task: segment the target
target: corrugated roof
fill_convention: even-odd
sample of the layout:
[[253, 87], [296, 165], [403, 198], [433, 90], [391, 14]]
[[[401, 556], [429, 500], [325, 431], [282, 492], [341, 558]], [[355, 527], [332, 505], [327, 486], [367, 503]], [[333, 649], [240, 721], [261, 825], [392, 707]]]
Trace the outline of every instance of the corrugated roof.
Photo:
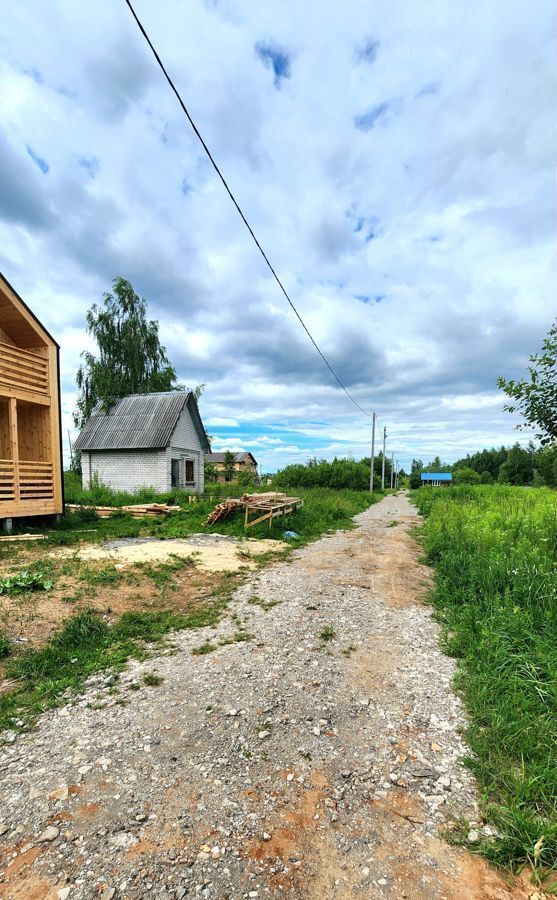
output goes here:
[[421, 480], [428, 480], [451, 481], [452, 479], [452, 473], [440, 472], [442, 473], [428, 472], [421, 472]]
[[[183, 392], [169, 392], [126, 396], [116, 401], [108, 412], [104, 411], [101, 404], [97, 404], [91, 417], [85, 425], [75, 443], [75, 450], [155, 449], [165, 448], [169, 443], [181, 412], [185, 404], [195, 400], [191, 394]], [[207, 440], [200, 418], [192, 415], [197, 430], [201, 429], [200, 439], [203, 446]]]
[[[219, 463], [224, 463], [226, 454], [225, 452], [218, 452], [214, 453], [206, 453], [205, 457], [208, 462]], [[250, 457], [255, 460], [252, 454], [248, 452], [240, 452], [235, 454], [234, 455], [234, 462], [242, 462], [246, 457]]]

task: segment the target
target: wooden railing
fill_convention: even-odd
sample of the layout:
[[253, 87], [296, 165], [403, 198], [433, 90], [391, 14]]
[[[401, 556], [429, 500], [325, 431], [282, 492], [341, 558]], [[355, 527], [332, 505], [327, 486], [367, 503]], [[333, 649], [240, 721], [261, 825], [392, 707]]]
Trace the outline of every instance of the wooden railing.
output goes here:
[[0, 459], [0, 504], [3, 501], [14, 501], [16, 497], [15, 492], [15, 474], [13, 461]]
[[0, 341], [0, 384], [5, 384], [16, 389], [43, 394], [49, 394], [48, 360], [29, 351], [7, 344]]
[[53, 499], [54, 495], [53, 463], [21, 460], [16, 466], [12, 460], [0, 460], [0, 501], [20, 501], [48, 500]]

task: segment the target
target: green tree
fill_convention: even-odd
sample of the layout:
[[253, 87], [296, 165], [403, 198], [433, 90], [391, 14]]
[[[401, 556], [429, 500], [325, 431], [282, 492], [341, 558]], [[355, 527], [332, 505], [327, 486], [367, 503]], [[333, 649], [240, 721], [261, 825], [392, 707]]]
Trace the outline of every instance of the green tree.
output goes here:
[[453, 482], [455, 485], [466, 484], [476, 484], [480, 483], [480, 475], [472, 468], [463, 466], [455, 470], [453, 474]]
[[235, 456], [231, 451], [227, 450], [225, 454], [224, 461], [224, 476], [226, 482], [232, 482], [234, 475], [234, 464]]
[[517, 444], [509, 450], [506, 462], [500, 466], [498, 482], [516, 485], [522, 485], [529, 484], [533, 481], [534, 467], [534, 462], [532, 454], [526, 449]]
[[499, 387], [510, 397], [512, 402], [504, 406], [505, 411], [519, 412], [525, 420], [521, 428], [532, 427], [538, 429], [537, 437], [543, 446], [557, 442], [557, 320], [544, 340], [541, 352], [530, 357], [532, 365], [528, 367], [528, 377], [517, 382], [500, 377], [497, 382]]
[[494, 480], [490, 470], [485, 468], [480, 474], [480, 484], [493, 484]]
[[412, 459], [411, 468], [411, 472], [409, 478], [409, 484], [410, 488], [414, 489], [418, 489], [421, 485], [421, 474], [423, 470], [423, 464], [422, 460], [418, 459]]
[[[176, 372], [168, 360], [165, 348], [160, 344], [158, 321], [148, 320], [146, 314], [146, 301], [136, 294], [130, 282], [120, 276], [113, 279], [113, 293], [104, 293], [102, 305], [94, 304], [86, 315], [86, 331], [95, 338], [98, 348], [98, 356], [85, 350], [82, 354], [83, 362], [78, 371], [76, 379], [79, 392], [74, 419], [76, 427], [82, 427], [100, 400], [108, 410], [115, 399], [131, 394], [178, 390], [184, 390], [184, 386], [177, 383]], [[203, 385], [193, 391], [201, 393]]]
[[211, 462], [206, 460], [204, 464], [204, 477], [206, 483], [213, 483], [217, 481], [218, 474], [215, 465]]

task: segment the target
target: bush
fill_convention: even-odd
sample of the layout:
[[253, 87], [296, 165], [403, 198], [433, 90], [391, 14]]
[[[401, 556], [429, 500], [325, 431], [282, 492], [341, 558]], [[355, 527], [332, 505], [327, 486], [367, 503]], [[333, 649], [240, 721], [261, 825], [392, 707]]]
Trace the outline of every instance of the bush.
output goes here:
[[[294, 464], [287, 466], [276, 474], [273, 480], [273, 488], [283, 489], [288, 488], [304, 488], [321, 487], [339, 490], [344, 489], [360, 491], [369, 491], [370, 471], [370, 459], [357, 461], [350, 459], [335, 459], [331, 461], [313, 459], [304, 464]], [[375, 467], [374, 490], [380, 490], [380, 481], [377, 474], [377, 468], [381, 466], [381, 457], [377, 457], [375, 461]], [[386, 460], [386, 483], [390, 482], [390, 460]]]
[[470, 484], [480, 484], [480, 475], [471, 468], [465, 466], [455, 469], [453, 476], [453, 485]]

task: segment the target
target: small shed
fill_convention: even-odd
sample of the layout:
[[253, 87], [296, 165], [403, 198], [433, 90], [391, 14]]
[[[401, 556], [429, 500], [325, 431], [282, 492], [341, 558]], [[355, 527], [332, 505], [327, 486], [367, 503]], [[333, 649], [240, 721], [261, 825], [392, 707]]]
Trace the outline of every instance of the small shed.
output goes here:
[[211, 448], [202, 422], [194, 394], [184, 392], [161, 392], [157, 393], [130, 395], [117, 400], [107, 409], [99, 402], [75, 442], [75, 450], [81, 452], [82, 478], [83, 488], [87, 489], [95, 479], [114, 490], [134, 492], [143, 487], [150, 487], [161, 493], [167, 492], [174, 488], [200, 494], [204, 489], [204, 456]]
[[0, 273], [0, 517], [8, 531], [11, 527], [13, 517], [58, 514], [63, 512], [62, 458], [60, 421], [59, 356], [59, 345], [4, 277]]
[[435, 472], [421, 472], [421, 481], [423, 486], [447, 486], [451, 484], [452, 480], [452, 473], [442, 472], [443, 473]]

